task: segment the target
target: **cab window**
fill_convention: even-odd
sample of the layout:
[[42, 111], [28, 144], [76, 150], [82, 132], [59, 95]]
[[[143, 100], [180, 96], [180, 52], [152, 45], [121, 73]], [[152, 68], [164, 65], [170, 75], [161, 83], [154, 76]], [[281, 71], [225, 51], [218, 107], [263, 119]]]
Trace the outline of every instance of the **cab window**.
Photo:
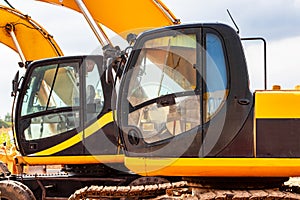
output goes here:
[[103, 108], [104, 102], [104, 97], [101, 80], [101, 70], [102, 65], [98, 63], [98, 59], [87, 58], [73, 62], [59, 61], [53, 64], [42, 64], [33, 66], [33, 71], [29, 74], [30, 78], [26, 86], [26, 90], [22, 95], [23, 100], [21, 108], [21, 117], [24, 129], [24, 135], [26, 140], [33, 140], [45, 138], [61, 134], [76, 129], [80, 130], [84, 126], [88, 126], [92, 121], [96, 121]]
[[206, 33], [206, 47], [205, 52], [206, 62], [206, 66], [204, 78], [204, 82], [206, 83], [206, 91], [204, 95], [204, 99], [206, 103], [206, 107], [207, 107], [205, 115], [205, 121], [210, 120], [217, 112], [221, 107], [224, 102], [227, 95], [227, 74], [224, 51], [221, 40], [217, 34], [211, 33]]
[[88, 122], [96, 120], [104, 105], [104, 97], [101, 80], [101, 76], [100, 67], [94, 60], [88, 58], [83, 61], [85, 62], [84, 69], [85, 77], [84, 75], [85, 87], [85, 91], [84, 95], [85, 99], [85, 107], [84, 111], [85, 117], [85, 123], [87, 124]]
[[130, 112], [128, 118], [128, 124], [134, 126], [138, 127], [145, 142], [151, 143], [170, 138], [194, 128], [201, 123], [200, 114], [200, 95], [197, 91], [198, 86], [197, 77], [198, 69], [196, 68], [197, 50], [197, 36], [193, 31], [180, 33], [170, 31], [160, 37], [147, 40], [144, 44], [141, 50], [135, 66], [132, 70], [132, 77], [129, 84], [127, 100], [133, 107], [133, 111]]
[[26, 118], [28, 115], [30, 119], [30, 124], [24, 131], [26, 140], [32, 140], [52, 136], [75, 128], [79, 126], [79, 107], [80, 103], [79, 92], [78, 75], [79, 63], [68, 63], [63, 65], [55, 64], [36, 67], [32, 73], [31, 78], [27, 86], [27, 90], [22, 102], [21, 116]]

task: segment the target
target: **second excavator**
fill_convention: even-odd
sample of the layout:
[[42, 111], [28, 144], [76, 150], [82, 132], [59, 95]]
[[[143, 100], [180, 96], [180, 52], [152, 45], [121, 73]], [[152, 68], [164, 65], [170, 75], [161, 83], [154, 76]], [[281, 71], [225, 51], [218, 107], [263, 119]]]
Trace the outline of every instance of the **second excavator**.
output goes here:
[[[22, 13], [16, 9], [10, 8], [4, 6], [0, 6], [0, 13], [1, 17], [0, 24], [0, 42], [9, 48], [14, 51], [19, 55], [20, 59], [19, 65], [23, 67], [31, 61], [44, 58], [62, 56], [63, 52], [58, 45], [51, 35], [40, 25], [29, 16]], [[13, 156], [18, 153], [14, 148], [8, 149], [5, 146], [5, 153], [1, 153], [1, 161], [5, 163], [9, 166], [9, 170], [14, 173], [17, 173], [15, 167]], [[43, 46], [42, 50], [40, 47]]]

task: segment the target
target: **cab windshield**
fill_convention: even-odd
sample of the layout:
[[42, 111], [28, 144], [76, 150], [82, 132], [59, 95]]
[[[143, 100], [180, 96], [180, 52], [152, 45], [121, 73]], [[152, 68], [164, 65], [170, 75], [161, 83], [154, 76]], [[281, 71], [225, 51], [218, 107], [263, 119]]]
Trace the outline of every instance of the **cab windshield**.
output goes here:
[[129, 88], [130, 88], [128, 100], [134, 106], [142, 103], [148, 100], [164, 95], [175, 93], [177, 92], [192, 91], [196, 88], [196, 70], [193, 66], [196, 61], [196, 36], [191, 34], [192, 35], [181, 35], [167, 36], [147, 41], [142, 49], [138, 60], [135, 66], [133, 77], [130, 82]]

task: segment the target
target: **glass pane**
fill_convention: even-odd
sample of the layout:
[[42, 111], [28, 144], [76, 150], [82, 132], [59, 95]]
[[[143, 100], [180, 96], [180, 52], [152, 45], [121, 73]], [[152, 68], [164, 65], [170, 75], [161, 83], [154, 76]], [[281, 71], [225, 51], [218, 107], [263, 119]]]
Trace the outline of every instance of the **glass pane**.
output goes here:
[[200, 125], [201, 121], [200, 116], [200, 97], [195, 95], [196, 96], [192, 96], [182, 97], [176, 98], [176, 104], [171, 106], [161, 107], [155, 103], [144, 107], [143, 108], [130, 113], [128, 117], [128, 124], [133, 125], [139, 128], [141, 132], [143, 138], [147, 143], [151, 143], [159, 141], [173, 137], [182, 133], [190, 130]]
[[[31, 78], [27, 86], [27, 90], [23, 100], [21, 114], [26, 122], [26, 116], [30, 114], [35, 114], [35, 117], [31, 117], [29, 125], [24, 132], [26, 140], [40, 139], [58, 134], [79, 127], [79, 108], [80, 104], [79, 99], [79, 76], [78, 71], [79, 67], [79, 63], [66, 63], [62, 64], [57, 64], [38, 66], [34, 69], [31, 75]], [[50, 111], [55, 109], [55, 113], [51, 112], [47, 113], [46, 111]]]
[[62, 66], [56, 65], [51, 65], [36, 67], [31, 75], [31, 79], [28, 85], [26, 94], [23, 100], [22, 109], [22, 116], [35, 113], [53, 109], [62, 108], [66, 107], [79, 106], [79, 92], [78, 73], [77, 71], [78, 67], [78, 63], [70, 63]]
[[207, 87], [207, 92], [203, 97], [206, 98], [207, 106], [207, 120], [211, 118], [214, 115], [224, 102], [227, 95], [227, 74], [224, 54], [222, 44], [220, 38], [214, 34], [208, 33], [206, 36], [206, 63], [207, 61], [206, 69], [206, 73], [205, 80]]
[[32, 140], [44, 138], [56, 135], [73, 129], [79, 126], [79, 110], [73, 110], [69, 112], [64, 112], [51, 114], [37, 117], [31, 118], [30, 124], [28, 128], [26, 128], [24, 132], [26, 140]]
[[86, 100], [86, 107], [85, 111], [86, 117], [86, 122], [90, 121], [96, 118], [102, 110], [104, 103], [104, 98], [102, 86], [101, 81], [101, 74], [99, 70], [100, 66], [97, 65], [94, 61], [90, 59], [86, 59], [85, 61], [86, 73], [86, 80], [86, 96], [85, 94]]
[[137, 62], [135, 66], [129, 87], [128, 99], [133, 106], [137, 105], [149, 100], [163, 95], [187, 91], [193, 91], [196, 86], [196, 70], [194, 66], [196, 63], [196, 38], [195, 34], [186, 35], [180, 34], [182, 35], [174, 35], [157, 38], [147, 41], [142, 49]]
[[[145, 42], [136, 63], [131, 75], [130, 80], [127, 99], [133, 107], [134, 111], [129, 113], [128, 118], [128, 125], [134, 126], [138, 128], [145, 142], [150, 143], [156, 142], [170, 138], [190, 130], [201, 124], [200, 106], [200, 96], [194, 92], [198, 83], [197, 79], [196, 58], [197, 47], [196, 34], [181, 34], [171, 31], [159, 38], [153, 38]], [[155, 99], [155, 102], [150, 100]]]

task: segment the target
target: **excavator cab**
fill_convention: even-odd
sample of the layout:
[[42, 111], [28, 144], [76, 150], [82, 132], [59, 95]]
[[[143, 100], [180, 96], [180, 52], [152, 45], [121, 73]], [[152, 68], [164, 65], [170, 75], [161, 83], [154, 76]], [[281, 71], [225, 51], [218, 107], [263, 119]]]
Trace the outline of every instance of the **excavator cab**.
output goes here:
[[[118, 99], [118, 112], [117, 117], [126, 153], [126, 165], [135, 172], [145, 175], [164, 175], [181, 174], [188, 162], [178, 167], [176, 173], [173, 169], [166, 167], [178, 158], [235, 157], [250, 157], [254, 155], [252, 125], [253, 107], [253, 98], [248, 85], [248, 76], [245, 59], [239, 37], [231, 27], [221, 24], [189, 24], [162, 28], [144, 33], [138, 37], [133, 50], [123, 74]], [[161, 158], [172, 158], [170, 162]], [[159, 170], [154, 173], [156, 164]]]
[[[16, 136], [18, 146], [24, 160], [30, 164], [45, 164], [49, 163], [66, 164], [85, 164], [102, 163], [102, 157], [106, 161], [111, 159], [116, 161], [118, 152], [118, 139], [116, 129], [112, 114], [111, 106], [112, 90], [113, 84], [106, 77], [102, 56], [75, 56], [48, 59], [34, 62], [29, 65], [21, 86], [17, 102], [15, 114]], [[79, 159], [84, 156], [85, 160]], [[50, 159], [53, 157], [57, 159]]]
[[234, 29], [225, 24], [195, 24], [167, 27], [143, 33], [138, 37], [123, 74], [118, 98], [117, 120], [126, 155], [125, 164], [132, 171], [143, 176], [180, 176], [192, 178], [235, 177], [237, 182], [246, 177], [263, 177], [271, 183], [278, 177], [280, 185], [288, 177], [299, 176], [300, 155], [299, 140], [299, 110], [297, 106], [299, 99], [299, 90], [266, 90], [251, 92], [249, 88], [249, 81], [246, 62], [240, 38]]

